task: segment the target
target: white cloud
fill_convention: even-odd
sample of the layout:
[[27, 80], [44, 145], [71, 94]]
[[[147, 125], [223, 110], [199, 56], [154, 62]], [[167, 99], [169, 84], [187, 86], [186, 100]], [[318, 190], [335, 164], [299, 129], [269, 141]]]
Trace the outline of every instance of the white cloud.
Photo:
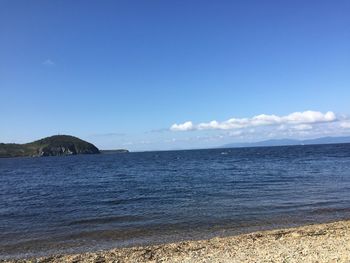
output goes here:
[[176, 123], [171, 126], [170, 129], [170, 130], [175, 131], [186, 131], [193, 130], [194, 128], [193, 123], [190, 121], [188, 121], [182, 124], [176, 124]]
[[300, 125], [292, 126], [292, 129], [299, 131], [303, 131], [310, 130], [313, 128], [312, 125], [308, 124], [298, 124]]
[[244, 133], [243, 132], [242, 130], [237, 130], [229, 132], [229, 136], [234, 137], [240, 136]]
[[350, 129], [350, 121], [344, 121], [340, 123], [340, 127], [347, 129]]
[[288, 129], [289, 128], [285, 125], [283, 124], [279, 126], [278, 125], [277, 130], [282, 131], [284, 131]]
[[50, 59], [46, 59], [45, 62], [44, 60], [42, 64], [46, 66], [53, 66], [56, 64]]
[[[194, 125], [190, 120], [182, 124], [173, 124], [170, 128], [170, 130], [175, 131], [204, 130], [227, 130], [247, 128], [263, 126], [268, 126], [279, 125], [279, 127], [285, 127], [282, 125], [295, 125], [294, 127], [297, 129], [309, 129], [313, 127], [309, 125], [315, 123], [324, 123], [336, 121], [337, 119], [336, 115], [330, 111], [324, 113], [316, 111], [306, 111], [302, 112], [295, 112], [285, 116], [269, 115], [263, 114], [255, 116], [251, 118], [232, 118], [228, 120], [221, 122], [214, 120], [210, 122], [204, 123], [199, 123], [198, 125]], [[308, 126], [305, 125], [309, 124]]]

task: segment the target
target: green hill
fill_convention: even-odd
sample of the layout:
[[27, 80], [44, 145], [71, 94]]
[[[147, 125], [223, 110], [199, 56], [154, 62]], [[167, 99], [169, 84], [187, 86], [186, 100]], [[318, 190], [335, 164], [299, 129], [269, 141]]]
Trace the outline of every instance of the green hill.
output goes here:
[[63, 135], [57, 135], [38, 140], [30, 143], [22, 144], [10, 144], [0, 143], [0, 157], [20, 157], [29, 156], [33, 157], [40, 156], [60, 156], [65, 155], [88, 154], [96, 154], [100, 153], [99, 149], [90, 143], [73, 136]]

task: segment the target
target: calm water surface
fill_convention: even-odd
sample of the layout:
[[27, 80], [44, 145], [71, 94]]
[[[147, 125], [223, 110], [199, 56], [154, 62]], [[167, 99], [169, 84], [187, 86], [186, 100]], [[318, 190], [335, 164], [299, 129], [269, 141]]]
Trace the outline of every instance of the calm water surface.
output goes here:
[[350, 218], [350, 144], [333, 145], [300, 146], [202, 150], [73, 156], [63, 157], [0, 159], [0, 258], [34, 256], [60, 252], [73, 252], [149, 243], [155, 243], [186, 239], [195, 239], [241, 233], [256, 230], [338, 220]]

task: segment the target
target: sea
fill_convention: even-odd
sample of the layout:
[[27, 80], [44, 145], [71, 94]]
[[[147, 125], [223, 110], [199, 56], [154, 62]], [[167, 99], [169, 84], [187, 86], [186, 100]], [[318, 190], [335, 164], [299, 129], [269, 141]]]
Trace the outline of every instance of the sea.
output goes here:
[[235, 235], [255, 231], [350, 219], [350, 144], [334, 144], [330, 145], [315, 145], [245, 148], [144, 152], [33, 158], [0, 158], [0, 259], [31, 257], [62, 253], [74, 253], [104, 249], [208, 238], [219, 236]]

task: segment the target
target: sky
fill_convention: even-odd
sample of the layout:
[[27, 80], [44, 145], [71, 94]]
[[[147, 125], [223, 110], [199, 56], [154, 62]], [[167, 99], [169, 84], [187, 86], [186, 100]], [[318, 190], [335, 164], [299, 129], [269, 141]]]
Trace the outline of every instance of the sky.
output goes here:
[[255, 141], [278, 138], [315, 138], [325, 136], [350, 136], [350, 1], [295, 0], [291, 1], [268, 0], [222, 1], [191, 0], [97, 1], [36, 1], [0, 0], [0, 142], [22, 143], [57, 134], [70, 134], [91, 142], [101, 149], [125, 148], [133, 151], [182, 149], [216, 147], [227, 143]]

